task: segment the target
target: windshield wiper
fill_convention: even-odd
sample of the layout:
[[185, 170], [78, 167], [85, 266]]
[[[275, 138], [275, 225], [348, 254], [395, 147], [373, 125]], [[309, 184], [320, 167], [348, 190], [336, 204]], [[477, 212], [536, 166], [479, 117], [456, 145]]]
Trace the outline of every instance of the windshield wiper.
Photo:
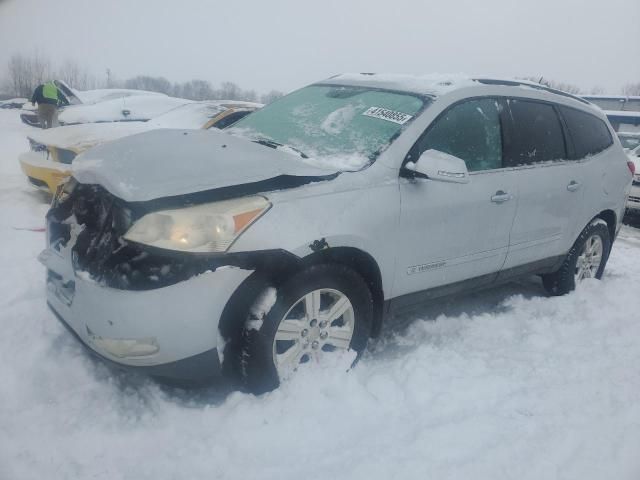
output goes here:
[[294, 151], [299, 154], [302, 158], [306, 159], [310, 158], [306, 154], [297, 148], [290, 145], [286, 144], [279, 143], [269, 139], [263, 138], [260, 138], [252, 140], [253, 142], [262, 145], [275, 149], [282, 147], [288, 148]]

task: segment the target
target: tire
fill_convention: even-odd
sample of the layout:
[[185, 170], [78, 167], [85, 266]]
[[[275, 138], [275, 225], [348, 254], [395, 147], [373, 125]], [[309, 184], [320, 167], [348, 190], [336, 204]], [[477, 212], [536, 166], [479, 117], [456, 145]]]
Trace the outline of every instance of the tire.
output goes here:
[[[607, 262], [611, 247], [611, 241], [608, 226], [604, 220], [596, 218], [583, 230], [572, 247], [559, 270], [551, 274], [547, 274], [542, 276], [543, 285], [549, 294], [557, 296], [566, 294], [574, 290], [577, 284], [584, 278], [592, 278], [601, 279]], [[591, 242], [594, 238], [601, 243], [601, 254], [598, 266], [592, 265], [588, 272], [591, 272], [580, 279], [579, 271], [580, 267], [578, 262], [583, 260], [588, 241]]]
[[[264, 316], [261, 323], [251, 319], [246, 323], [242, 333], [240, 372], [243, 386], [250, 392], [260, 394], [277, 388], [283, 378], [284, 367], [288, 364], [292, 375], [299, 363], [314, 357], [328, 354], [332, 350], [342, 350], [348, 341], [348, 349], [357, 352], [356, 362], [366, 347], [370, 335], [373, 315], [373, 302], [371, 293], [362, 277], [346, 266], [330, 264], [323, 264], [310, 267], [294, 275], [278, 287], [275, 302], [269, 311]], [[351, 308], [331, 321], [325, 320], [334, 305], [339, 312], [345, 304], [344, 297], [348, 299]], [[320, 321], [307, 315], [308, 305], [320, 304]], [[306, 303], [305, 299], [321, 298], [319, 302]], [[290, 365], [282, 359], [282, 366], [278, 359], [291, 358]], [[330, 343], [343, 345], [339, 349]], [[351, 331], [350, 341], [345, 333]], [[345, 337], [331, 340], [336, 335]], [[280, 325], [287, 317], [287, 324]], [[298, 353], [301, 357], [296, 361]]]

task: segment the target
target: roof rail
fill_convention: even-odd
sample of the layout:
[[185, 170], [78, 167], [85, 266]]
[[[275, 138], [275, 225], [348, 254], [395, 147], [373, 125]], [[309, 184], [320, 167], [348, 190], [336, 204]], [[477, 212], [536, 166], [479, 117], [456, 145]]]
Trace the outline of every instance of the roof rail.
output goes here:
[[546, 86], [541, 84], [537, 84], [533, 82], [513, 80], [485, 79], [487, 78], [475, 78], [474, 80], [480, 83], [491, 85], [520, 86], [524, 86], [545, 91], [577, 100], [584, 104], [591, 105], [591, 103], [583, 98], [569, 93]]

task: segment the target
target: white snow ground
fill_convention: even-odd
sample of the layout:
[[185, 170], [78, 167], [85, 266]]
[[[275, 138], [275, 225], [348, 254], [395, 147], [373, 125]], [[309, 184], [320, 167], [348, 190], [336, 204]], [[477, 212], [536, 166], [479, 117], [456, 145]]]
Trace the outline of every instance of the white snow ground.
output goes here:
[[0, 365], [0, 480], [62, 479], [344, 479], [594, 479], [638, 480], [640, 469], [640, 231], [626, 226], [616, 242], [604, 281], [586, 283], [581, 290], [561, 298], [546, 298], [535, 279], [442, 303], [421, 311], [405, 330], [385, 334], [352, 372], [305, 369], [291, 382], [261, 398], [235, 392], [227, 396], [209, 390], [187, 392], [163, 388], [143, 378], [117, 373], [91, 359], [45, 308], [43, 269], [35, 258], [44, 245], [44, 233], [18, 229], [41, 227], [46, 207], [41, 196], [29, 188], [18, 167], [17, 154], [27, 148], [24, 136], [29, 128], [20, 124], [17, 111], [0, 111]]

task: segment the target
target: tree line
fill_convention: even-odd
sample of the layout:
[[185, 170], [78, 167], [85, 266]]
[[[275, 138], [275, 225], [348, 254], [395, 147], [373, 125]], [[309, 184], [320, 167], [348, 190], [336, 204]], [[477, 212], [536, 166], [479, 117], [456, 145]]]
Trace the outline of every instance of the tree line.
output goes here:
[[233, 82], [227, 81], [223, 82], [216, 88], [207, 80], [195, 79], [184, 82], [171, 82], [163, 76], [140, 75], [122, 80], [115, 78], [110, 69], [106, 69], [106, 78], [100, 80], [85, 68], [72, 60], [67, 60], [58, 65], [54, 65], [49, 58], [45, 57], [40, 52], [36, 52], [31, 55], [16, 54], [12, 55], [7, 64], [7, 72], [2, 82], [0, 90], [17, 97], [29, 98], [36, 87], [40, 84], [53, 79], [61, 80], [71, 87], [80, 90], [85, 90], [99, 88], [123, 88], [152, 91], [166, 94], [172, 96], [194, 100], [213, 100], [218, 99], [239, 100], [268, 103], [282, 96], [282, 92], [275, 90], [260, 94], [254, 90], [245, 90]]
[[[106, 69], [106, 78], [101, 80], [73, 60], [67, 60], [56, 66], [38, 51], [31, 55], [15, 54], [9, 59], [7, 73], [1, 89], [12, 96], [29, 98], [37, 85], [52, 79], [60, 79], [71, 87], [80, 90], [100, 88], [122, 88], [152, 91], [166, 94], [172, 96], [194, 100], [208, 100], [221, 99], [250, 101], [268, 103], [282, 96], [283, 92], [275, 90], [260, 94], [254, 90], [245, 90], [233, 82], [227, 81], [223, 82], [216, 88], [207, 80], [195, 79], [184, 82], [172, 82], [161, 76], [140, 75], [124, 80], [116, 79], [110, 69]], [[587, 91], [573, 84], [540, 77], [527, 76], [521, 78], [574, 94], [605, 94], [604, 88], [597, 86]], [[627, 96], [640, 96], [640, 82], [633, 82], [625, 85], [620, 93]]]

